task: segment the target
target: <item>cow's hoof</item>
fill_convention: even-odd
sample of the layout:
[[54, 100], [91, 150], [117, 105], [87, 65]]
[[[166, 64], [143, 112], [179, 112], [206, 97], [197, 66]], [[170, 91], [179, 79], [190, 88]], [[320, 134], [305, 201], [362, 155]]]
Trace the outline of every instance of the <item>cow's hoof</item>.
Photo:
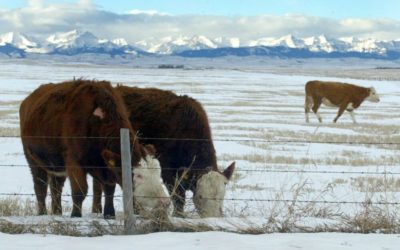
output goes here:
[[82, 217], [82, 214], [79, 212], [72, 212], [71, 215], [72, 218], [77, 217]]

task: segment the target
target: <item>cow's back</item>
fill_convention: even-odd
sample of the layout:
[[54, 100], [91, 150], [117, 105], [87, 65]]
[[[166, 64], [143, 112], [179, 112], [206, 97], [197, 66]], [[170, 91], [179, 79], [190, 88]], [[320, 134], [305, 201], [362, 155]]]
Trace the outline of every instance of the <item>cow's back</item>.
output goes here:
[[[41, 130], [42, 126], [38, 121], [43, 121], [43, 117], [49, 116], [53, 120], [57, 114], [57, 110], [63, 108], [63, 92], [64, 86], [59, 85], [50, 83], [42, 85], [33, 92], [27, 97], [23, 101], [20, 106], [19, 114], [20, 118], [20, 122], [21, 132], [23, 135], [32, 136], [36, 134], [41, 134]], [[60, 98], [57, 98], [57, 93]]]
[[[23, 101], [20, 107], [20, 127], [25, 156], [40, 159], [40, 163], [52, 166], [63, 166], [66, 155], [71, 155], [82, 165], [88, 164], [93, 165], [104, 163], [100, 153], [101, 148], [111, 148], [119, 151], [119, 141], [112, 138], [119, 136], [119, 127], [131, 128], [122, 98], [114, 90], [109, 82], [78, 80], [53, 84], [46, 84], [39, 87]], [[108, 122], [104, 122], [93, 114], [95, 107], [101, 107], [106, 114]], [[140, 157], [140, 152], [131, 156], [136, 165]]]
[[365, 88], [351, 84], [345, 83], [336, 82], [314, 81], [310, 81], [306, 83], [305, 88], [306, 95], [315, 99], [321, 99], [325, 98], [329, 100], [329, 102], [337, 106], [339, 106], [347, 98], [354, 96], [361, 92], [365, 92]]
[[130, 121], [141, 137], [144, 138], [143, 142], [153, 144], [156, 148], [162, 168], [176, 168], [185, 167], [202, 168], [211, 167], [217, 170], [215, 151], [213, 143], [211, 139], [211, 131], [206, 113], [200, 103], [193, 99], [187, 96], [179, 96], [170, 91], [151, 88], [146, 89], [133, 87], [119, 86], [116, 89], [122, 94], [124, 101], [130, 114]]

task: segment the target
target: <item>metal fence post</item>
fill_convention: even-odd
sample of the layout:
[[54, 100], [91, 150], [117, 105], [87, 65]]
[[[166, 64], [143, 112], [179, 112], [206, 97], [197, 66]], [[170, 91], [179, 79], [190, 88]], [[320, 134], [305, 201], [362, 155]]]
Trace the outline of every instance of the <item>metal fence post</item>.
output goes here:
[[133, 234], [135, 230], [135, 223], [133, 209], [133, 197], [131, 161], [129, 129], [121, 128], [120, 132], [121, 144], [121, 152], [122, 174], [123, 195], [124, 215], [124, 234]]

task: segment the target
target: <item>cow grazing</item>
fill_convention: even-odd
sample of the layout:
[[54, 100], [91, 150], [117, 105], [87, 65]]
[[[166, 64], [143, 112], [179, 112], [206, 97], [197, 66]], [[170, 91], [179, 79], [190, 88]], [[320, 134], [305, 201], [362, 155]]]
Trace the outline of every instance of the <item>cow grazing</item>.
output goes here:
[[334, 118], [333, 122], [337, 122], [338, 119], [346, 109], [350, 114], [354, 123], [356, 123], [354, 113], [354, 109], [358, 108], [365, 99], [372, 102], [379, 102], [380, 98], [373, 87], [368, 88], [357, 86], [352, 84], [335, 82], [310, 81], [305, 84], [305, 108], [306, 122], [309, 122], [309, 113], [311, 108], [318, 118], [319, 122], [323, 122], [318, 110], [322, 103], [327, 106], [332, 107], [339, 107], [338, 115]]
[[207, 115], [200, 103], [187, 96], [178, 96], [172, 92], [151, 88], [145, 89], [123, 86], [117, 86], [116, 91], [121, 93], [129, 113], [129, 118], [134, 129], [138, 131], [140, 139], [143, 143], [150, 143], [155, 146], [162, 170], [162, 177], [172, 195], [174, 204], [174, 215], [183, 216], [186, 190], [191, 190], [193, 194], [193, 200], [200, 217], [219, 217], [223, 215], [222, 210], [225, 191], [225, 186], [232, 176], [235, 168], [235, 163], [233, 163], [223, 171], [218, 170], [215, 150], [213, 144]]
[[57, 84], [48, 84], [42, 85], [27, 97], [20, 106], [20, 128], [24, 152], [31, 169], [36, 197], [38, 202], [38, 215], [47, 214], [45, 203], [48, 184], [50, 184], [53, 214], [62, 214], [61, 199], [62, 189], [67, 176], [70, 180], [73, 204], [72, 217], [80, 217], [83, 202], [88, 190], [86, 175], [90, 173], [96, 181], [102, 184], [105, 194], [105, 203], [104, 214], [105, 218], [113, 218], [115, 214], [113, 199], [116, 183], [122, 185], [122, 178], [119, 135], [121, 128], [129, 128], [131, 137], [132, 162], [134, 177], [134, 199], [144, 207], [155, 206], [166, 207], [169, 202], [169, 197], [161, 180], [161, 171], [158, 160], [151, 154], [152, 148], [142, 146], [135, 138], [136, 133], [132, 128], [122, 99], [109, 82], [103, 81], [76, 80]]

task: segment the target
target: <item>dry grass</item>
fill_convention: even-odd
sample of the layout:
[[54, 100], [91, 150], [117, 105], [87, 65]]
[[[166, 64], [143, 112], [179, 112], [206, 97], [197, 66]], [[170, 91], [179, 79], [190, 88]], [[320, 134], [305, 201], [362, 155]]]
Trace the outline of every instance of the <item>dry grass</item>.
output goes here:
[[0, 117], [3, 118], [4, 118], [10, 115], [13, 115], [17, 112], [14, 110], [0, 110]]
[[231, 159], [247, 161], [251, 163], [264, 163], [282, 165], [327, 165], [332, 166], [336, 165], [341, 166], [355, 166], [353, 167], [362, 166], [380, 166], [384, 163], [385, 166], [396, 166], [400, 164], [400, 158], [396, 156], [386, 156], [384, 155], [377, 157], [372, 158], [368, 157], [343, 157], [339, 155], [330, 157], [319, 158], [301, 157], [296, 157], [288, 155], [281, 155], [275, 156], [262, 154], [252, 153], [254, 154], [241, 155], [225, 154], [221, 155], [220, 159], [223, 160], [231, 160]]
[[[376, 143], [378, 144], [372, 146], [379, 148], [381, 146], [386, 144], [379, 144], [382, 143], [400, 143], [400, 136], [393, 135], [392, 125], [386, 132], [381, 132], [385, 129], [380, 129], [380, 133], [376, 133], [372, 131], [370, 134], [359, 134], [355, 135], [349, 134], [325, 133], [320, 133], [314, 134], [304, 131], [277, 130], [268, 130], [268, 132], [258, 133], [252, 134], [251, 138], [270, 140], [272, 138], [275, 140], [287, 140], [303, 142], [312, 141], [324, 143], [325, 142], [343, 144], [360, 143], [358, 144], [366, 143], [365, 145]], [[347, 130], [352, 128], [346, 127]]]
[[0, 217], [9, 216], [31, 216], [36, 214], [36, 206], [35, 202], [30, 199], [24, 199], [13, 197], [5, 197], [7, 198], [0, 199]]
[[388, 192], [399, 192], [400, 190], [400, 180], [399, 178], [391, 177], [383, 176], [385, 177], [359, 177], [351, 179], [351, 186], [355, 187], [358, 191], [363, 192], [375, 193]]
[[0, 232], [4, 233], [15, 234], [33, 233], [38, 234], [50, 234], [72, 236], [88, 236], [115, 235], [119, 235], [123, 234], [123, 224], [106, 224], [95, 221], [80, 224], [72, 221], [58, 221], [55, 219], [49, 222], [41, 224], [24, 224], [16, 222], [12, 222], [4, 219], [0, 219]]
[[18, 126], [18, 128], [16, 127], [17, 128], [9, 127], [0, 127], [0, 136], [14, 136], [12, 137], [19, 136], [20, 134], [20, 130]]
[[400, 226], [399, 207], [390, 209], [387, 206], [377, 205], [372, 202], [368, 199], [367, 198], [363, 204], [360, 207], [359, 211], [355, 215], [349, 216], [345, 216], [343, 219], [343, 228], [341, 228], [341, 231], [356, 233], [400, 233]]

